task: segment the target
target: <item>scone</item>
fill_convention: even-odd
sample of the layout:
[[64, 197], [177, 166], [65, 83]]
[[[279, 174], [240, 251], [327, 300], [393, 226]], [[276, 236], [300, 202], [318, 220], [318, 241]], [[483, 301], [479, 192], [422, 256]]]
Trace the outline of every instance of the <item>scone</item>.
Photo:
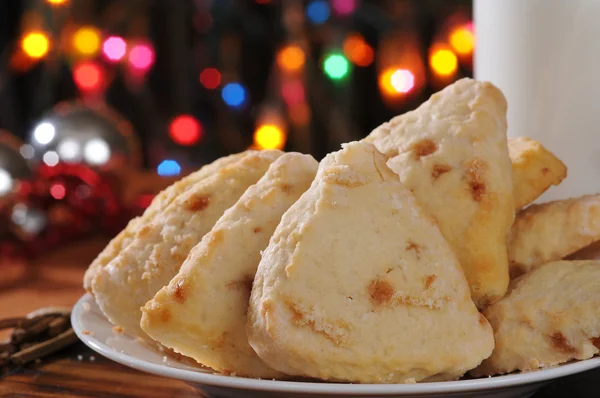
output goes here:
[[525, 137], [516, 137], [508, 140], [508, 149], [512, 165], [515, 209], [518, 211], [522, 208], [531, 203], [553, 185], [559, 185], [567, 175], [567, 168], [553, 153], [548, 150], [540, 143], [532, 139]]
[[142, 309], [141, 327], [151, 337], [166, 346], [220, 372], [244, 376], [271, 378], [283, 375], [264, 364], [248, 344], [245, 328], [249, 296], [262, 251], [267, 245], [284, 212], [308, 189], [315, 176], [318, 164], [311, 156], [297, 153], [288, 153], [276, 160], [263, 177], [246, 191], [235, 205], [226, 211], [213, 228], [191, 252], [178, 273], [167, 286], [163, 287]]
[[484, 313], [493, 327], [496, 344], [493, 354], [471, 373], [476, 376], [484, 376], [507, 373], [517, 370], [527, 371], [553, 366], [575, 359], [581, 360], [590, 358], [598, 353], [600, 348], [600, 290], [597, 285], [600, 280], [600, 261], [559, 261], [547, 264], [511, 282], [510, 292], [502, 300], [486, 309]]
[[345, 145], [343, 150], [329, 155], [321, 162], [317, 175], [310, 188], [284, 215], [262, 256], [254, 282], [249, 306], [247, 330], [249, 343], [264, 362], [285, 374], [319, 378], [324, 380], [369, 383], [396, 383], [455, 379], [476, 366], [493, 351], [493, 342], [491, 327], [472, 302], [467, 281], [454, 253], [429, 215], [420, 206], [415, 198], [386, 165], [387, 159], [370, 144], [354, 142]]
[[436, 220], [442, 233], [457, 254], [471, 288], [472, 298], [480, 308], [498, 300], [505, 294], [509, 279], [505, 240], [514, 219], [514, 210], [512, 172], [507, 146], [506, 131], [506, 101], [501, 91], [491, 84], [467, 79], [462, 79], [435, 94], [417, 109], [397, 117], [377, 128], [365, 139], [390, 158], [387, 165], [400, 176], [401, 182], [411, 190], [422, 205]]
[[125, 228], [114, 238], [109, 243], [106, 247], [91, 264], [86, 271], [84, 277], [84, 287], [88, 292], [92, 293], [91, 284], [93, 279], [99, 271], [118, 255], [120, 251], [127, 247], [133, 240], [138, 229], [150, 222], [163, 210], [179, 195], [199, 181], [212, 175], [220, 169], [240, 159], [246, 153], [241, 153], [221, 158], [210, 164], [204, 166], [199, 170], [185, 177], [168, 187], [157, 195], [142, 216], [132, 219]]
[[537, 205], [530, 206], [518, 214], [509, 236], [508, 245], [508, 253], [510, 264], [510, 273], [513, 278], [527, 272], [548, 262], [560, 260], [600, 239], [600, 194], [595, 194], [564, 200], [555, 201]]
[[113, 324], [120, 326], [131, 335], [145, 336], [140, 327], [141, 312], [140, 308], [174, 277], [190, 251], [214, 225], [224, 212], [236, 202], [249, 186], [257, 182], [267, 170], [270, 164], [283, 154], [279, 151], [253, 151], [247, 153], [236, 161], [218, 170], [210, 176], [202, 179], [177, 197], [148, 223], [140, 225], [132, 242], [104, 267], [100, 269], [92, 281], [92, 291], [101, 310]]

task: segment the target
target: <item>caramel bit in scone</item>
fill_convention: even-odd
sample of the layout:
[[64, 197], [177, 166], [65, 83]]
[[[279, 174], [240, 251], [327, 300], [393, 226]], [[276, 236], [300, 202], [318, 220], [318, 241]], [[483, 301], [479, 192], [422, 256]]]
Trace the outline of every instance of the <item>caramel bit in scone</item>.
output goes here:
[[571, 345], [563, 334], [559, 332], [557, 332], [550, 336], [549, 337], [550, 341], [554, 349], [560, 352], [565, 353], [571, 353], [575, 351], [575, 348]]
[[149, 225], [145, 225], [145, 226], [141, 228], [138, 232], [138, 236], [141, 237], [145, 236], [146, 235], [150, 232], [151, 228]]
[[412, 241], [408, 241], [405, 250], [407, 251], [414, 250], [417, 259], [420, 259], [421, 250], [421, 246]]
[[199, 196], [193, 195], [187, 202], [185, 206], [187, 210], [192, 211], [201, 211], [205, 209], [209, 205], [210, 201], [209, 197], [205, 195]]
[[438, 277], [434, 274], [430, 275], [428, 275], [425, 279], [425, 285], [426, 289], [429, 289], [433, 283], [434, 283], [437, 278]]
[[488, 322], [484, 315], [480, 313], [479, 315], [479, 319], [478, 320], [480, 325], [485, 326]]
[[169, 310], [165, 308], [161, 308], [160, 310], [159, 308], [159, 315], [162, 322], [166, 322], [165, 323], [170, 321], [172, 316]]
[[281, 184], [280, 187], [281, 191], [285, 193], [290, 193], [292, 190], [292, 186], [288, 184]]
[[388, 274], [393, 271], [393, 268], [389, 268], [386, 270], [386, 274]]
[[172, 291], [172, 296], [177, 303], [182, 304], [186, 301], [187, 291], [186, 285], [184, 280], [182, 279], [181, 279], [176, 282], [175, 287]]
[[120, 326], [114, 326], [112, 329], [114, 333], [122, 334], [124, 331], [124, 329]]
[[591, 343], [598, 349], [600, 350], [600, 337], [590, 338]]
[[440, 175], [444, 174], [450, 171], [451, 171], [451, 166], [443, 164], [435, 164], [433, 167], [432, 172], [431, 174], [434, 181], [438, 179]]
[[306, 310], [300, 305], [288, 299], [285, 302], [286, 306], [293, 315], [292, 318], [292, 323], [298, 327], [308, 326], [316, 333], [321, 334], [336, 345], [339, 346], [345, 346], [347, 342], [347, 336], [349, 329], [349, 327], [347, 323], [341, 320], [333, 322], [317, 318], [312, 310]]
[[481, 202], [484, 197], [486, 193], [485, 176], [485, 164], [482, 160], [475, 158], [471, 162], [468, 168], [467, 173], [467, 179], [471, 192], [473, 200], [477, 202]]
[[253, 230], [254, 233], [260, 233], [262, 230], [262, 228], [260, 227], [255, 227]]
[[389, 304], [392, 300], [395, 293], [395, 289], [393, 287], [389, 282], [381, 280], [372, 280], [368, 287], [368, 292], [370, 296], [372, 302], [376, 305], [382, 305]]
[[437, 151], [437, 145], [432, 140], [428, 139], [424, 139], [417, 142], [412, 146], [412, 150], [416, 157], [418, 159], [422, 157], [427, 156]]
[[543, 169], [542, 167], [542, 171], [541, 169], [543, 175], [545, 175], [549, 173], [550, 171], [550, 169], [546, 167], [544, 167]]

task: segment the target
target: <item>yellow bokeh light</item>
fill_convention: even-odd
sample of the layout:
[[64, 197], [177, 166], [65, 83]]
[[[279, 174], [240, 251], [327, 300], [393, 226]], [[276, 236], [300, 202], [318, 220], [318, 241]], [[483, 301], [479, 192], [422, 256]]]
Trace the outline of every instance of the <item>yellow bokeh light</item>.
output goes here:
[[390, 68], [385, 70], [380, 74], [379, 79], [379, 85], [381, 92], [385, 95], [391, 96], [398, 95], [397, 90], [393, 87], [392, 82], [392, 76], [396, 70], [395, 68]]
[[62, 5], [68, 2], [66, 1], [68, 0], [46, 0], [47, 2], [48, 3], [52, 5]]
[[452, 75], [456, 72], [458, 65], [457, 57], [451, 50], [447, 49], [439, 49], [434, 51], [431, 55], [430, 60], [430, 65], [435, 73], [441, 76], [448, 76]]
[[474, 49], [475, 43], [475, 37], [472, 31], [464, 26], [453, 31], [450, 37], [450, 43], [455, 51], [459, 54], [466, 55], [472, 53]]
[[101, 42], [100, 32], [96, 29], [91, 27], [83, 27], [78, 29], [73, 36], [73, 45], [76, 51], [83, 55], [88, 56], [92, 56], [96, 54], [99, 50]]
[[297, 71], [301, 69], [304, 65], [305, 61], [305, 55], [303, 50], [297, 46], [291, 45], [287, 46], [280, 50], [277, 56], [277, 62], [280, 67], [286, 71], [291, 72]]
[[38, 59], [44, 57], [48, 53], [50, 44], [48, 37], [44, 33], [40, 32], [31, 32], [24, 36], [21, 44], [23, 50], [29, 57]]
[[254, 143], [258, 148], [263, 149], [282, 149], [285, 144], [286, 136], [284, 132], [278, 127], [274, 125], [262, 125], [257, 128], [254, 134]]

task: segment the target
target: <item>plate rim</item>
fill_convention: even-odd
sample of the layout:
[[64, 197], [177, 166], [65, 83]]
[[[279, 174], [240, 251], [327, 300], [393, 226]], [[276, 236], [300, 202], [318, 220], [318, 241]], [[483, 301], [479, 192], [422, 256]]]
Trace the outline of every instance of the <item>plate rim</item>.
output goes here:
[[[95, 304], [93, 297], [89, 292], [78, 299], [72, 310], [71, 319], [72, 326], [79, 339], [87, 346], [96, 352], [111, 360], [134, 369], [161, 376], [203, 385], [225, 388], [242, 389], [258, 391], [297, 393], [344, 395], [373, 394], [389, 395], [396, 394], [428, 394], [474, 392], [499, 388], [507, 388], [541, 383], [600, 367], [600, 356], [551, 368], [530, 372], [467, 380], [406, 384], [365, 384], [314, 382], [288, 381], [249, 378], [208, 373], [170, 367], [165, 365], [153, 363], [118, 351], [95, 338], [93, 334], [83, 333], [82, 316], [86, 310], [85, 305], [91, 301]], [[104, 322], [110, 322], [105, 317]]]

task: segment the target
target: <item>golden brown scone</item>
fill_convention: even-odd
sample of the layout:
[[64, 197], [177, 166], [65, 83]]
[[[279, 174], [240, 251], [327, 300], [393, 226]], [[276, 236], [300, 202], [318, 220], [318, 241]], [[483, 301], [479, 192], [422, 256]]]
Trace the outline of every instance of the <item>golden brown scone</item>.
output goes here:
[[386, 164], [387, 159], [370, 144], [353, 142], [345, 145], [343, 150], [329, 155], [321, 162], [317, 176], [309, 189], [284, 215], [262, 256], [253, 285], [248, 316], [248, 340], [258, 355], [270, 366], [287, 374], [331, 380], [367, 383], [396, 383], [455, 379], [490, 355], [493, 348], [492, 330], [484, 317], [480, 315], [471, 299], [468, 284], [455, 255], [434, 222]]
[[212, 175], [200, 180], [173, 200], [165, 209], [144, 225], [140, 225], [132, 242], [104, 267], [100, 269], [90, 285], [101, 310], [113, 324], [120, 326], [131, 335], [145, 336], [140, 327], [141, 312], [140, 308], [174, 277], [190, 251], [214, 225], [224, 212], [236, 202], [250, 185], [255, 184], [267, 170], [270, 164], [283, 154], [279, 151], [248, 151], [239, 160], [219, 169]]
[[548, 150], [540, 143], [527, 137], [516, 137], [508, 140], [508, 146], [510, 158], [512, 163], [515, 210], [518, 211], [535, 200], [551, 186], [560, 184], [567, 175], [567, 167], [553, 153]]
[[245, 329], [248, 302], [254, 276], [261, 257], [260, 253], [267, 245], [284, 212], [308, 189], [316, 174], [318, 163], [311, 156], [288, 152], [276, 160], [263, 177], [246, 191], [235, 205], [226, 211], [213, 228], [191, 252], [176, 276], [164, 287], [142, 309], [141, 327], [151, 337], [166, 346], [220, 372], [242, 376], [267, 378], [282, 377], [282, 373], [278, 372], [264, 364], [249, 345]]
[[600, 290], [597, 285], [600, 280], [600, 261], [559, 261], [544, 265], [537, 269], [512, 281], [509, 293], [499, 302], [487, 308], [484, 313], [493, 327], [496, 346], [491, 357], [470, 373], [476, 376], [485, 376], [508, 373], [517, 370], [528, 371], [557, 365], [575, 359], [581, 360], [590, 358], [598, 353], [600, 348]]
[[516, 277], [548, 262], [560, 260], [600, 239], [600, 194], [595, 194], [564, 200], [555, 201], [537, 205], [530, 206], [518, 214], [509, 236], [508, 245], [508, 252], [511, 277]]
[[423, 206], [438, 222], [441, 232], [454, 249], [469, 281], [473, 299], [480, 308], [499, 299], [505, 294], [509, 279], [505, 240], [514, 219], [514, 210], [512, 172], [507, 146], [506, 131], [506, 101], [501, 91], [491, 84], [467, 79], [462, 79], [435, 94], [417, 109], [397, 117], [375, 129], [364, 141], [372, 143], [382, 152], [389, 157], [388, 166], [400, 176], [400, 180], [412, 191]]
[[114, 238], [109, 243], [106, 247], [89, 266], [84, 276], [84, 287], [88, 292], [92, 293], [91, 282], [101, 268], [105, 266], [133, 241], [135, 234], [140, 227], [150, 222], [163, 210], [179, 195], [199, 181], [212, 175], [221, 168], [238, 160], [245, 154], [241, 153], [221, 158], [210, 164], [204, 166], [199, 170], [183, 178], [179, 181], [168, 187], [158, 194], [152, 201], [150, 205], [144, 212], [142, 216], [132, 219], [125, 228]]

